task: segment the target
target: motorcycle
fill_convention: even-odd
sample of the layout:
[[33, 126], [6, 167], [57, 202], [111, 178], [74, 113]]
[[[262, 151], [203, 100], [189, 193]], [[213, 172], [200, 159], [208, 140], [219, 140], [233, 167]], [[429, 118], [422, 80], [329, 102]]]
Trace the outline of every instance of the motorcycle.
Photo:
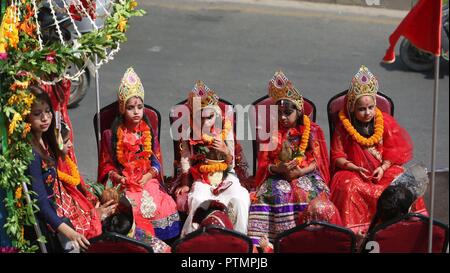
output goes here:
[[[400, 45], [400, 57], [403, 62], [406, 66], [412, 70], [417, 71], [424, 71], [431, 70], [434, 65], [434, 55], [423, 51], [414, 46], [410, 41], [404, 38]], [[443, 6], [442, 16], [441, 45], [441, 60], [448, 62], [449, 60], [449, 8], [448, 4]]]
[[[77, 106], [80, 101], [84, 98], [91, 84], [91, 79], [95, 78], [95, 72], [96, 68], [94, 63], [90, 58], [85, 58], [84, 63], [78, 64], [73, 63], [68, 66], [66, 72], [69, 76], [73, 76], [79, 72], [84, 67], [85, 71], [79, 77], [72, 79], [68, 108], [73, 108]], [[75, 21], [75, 27], [69, 15], [64, 8], [64, 3], [60, 0], [52, 0], [56, 13], [57, 20], [65, 41], [72, 44], [76, 44], [77, 37], [78, 33], [74, 30], [76, 25], [79, 33], [82, 35], [93, 30], [93, 26], [88, 18], [83, 17], [81, 21]], [[40, 10], [41, 30], [43, 34], [43, 40], [54, 41], [58, 41], [59, 37], [56, 30], [56, 26], [47, 1]], [[113, 1], [103, 0], [96, 0], [96, 24], [99, 28], [103, 27], [106, 14], [105, 9], [111, 11]]]

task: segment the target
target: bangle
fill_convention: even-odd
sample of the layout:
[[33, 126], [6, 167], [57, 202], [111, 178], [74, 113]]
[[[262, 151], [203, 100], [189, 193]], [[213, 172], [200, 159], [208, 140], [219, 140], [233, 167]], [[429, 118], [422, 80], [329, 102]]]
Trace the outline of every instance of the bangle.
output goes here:
[[388, 160], [384, 161], [383, 160], [381, 167], [383, 170], [384, 171], [386, 171], [391, 165], [390, 161], [386, 161]]
[[343, 165], [344, 169], [348, 169], [348, 165], [353, 162], [349, 161], [346, 161]]

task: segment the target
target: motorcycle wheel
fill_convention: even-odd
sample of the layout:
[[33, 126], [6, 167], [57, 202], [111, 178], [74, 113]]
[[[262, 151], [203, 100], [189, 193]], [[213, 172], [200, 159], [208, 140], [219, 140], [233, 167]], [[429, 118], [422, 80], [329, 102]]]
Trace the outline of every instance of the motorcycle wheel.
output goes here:
[[424, 71], [431, 70], [434, 65], [434, 56], [431, 54], [422, 51], [414, 46], [411, 42], [404, 38], [400, 46], [400, 57], [403, 62], [406, 66], [412, 70], [417, 71]]
[[[72, 80], [71, 83], [70, 97], [69, 98], [68, 108], [74, 108], [74, 107], [78, 106], [78, 104], [85, 96], [89, 87], [90, 79], [89, 73], [86, 68], [84, 73], [77, 79]], [[78, 70], [77, 66], [75, 64], [71, 64], [68, 68], [68, 71], [69, 75], [74, 75]]]

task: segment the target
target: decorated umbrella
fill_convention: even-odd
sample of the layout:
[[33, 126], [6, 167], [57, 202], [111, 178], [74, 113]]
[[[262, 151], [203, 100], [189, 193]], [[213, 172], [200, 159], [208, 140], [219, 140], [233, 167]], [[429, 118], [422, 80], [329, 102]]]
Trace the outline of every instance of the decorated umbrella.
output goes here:
[[[30, 126], [25, 119], [30, 112], [34, 97], [27, 89], [32, 84], [53, 85], [65, 79], [74, 80], [84, 73], [88, 60], [93, 59], [96, 73], [97, 112], [99, 112], [99, 91], [98, 71], [101, 66], [111, 60], [120, 49], [120, 43], [126, 41], [125, 31], [128, 27], [129, 17], [143, 15], [144, 11], [136, 9], [137, 4], [135, 0], [8, 0], [1, 0], [0, 48], [0, 131], [1, 135], [0, 166], [0, 190], [5, 193], [4, 203], [8, 217], [3, 227], [11, 240], [12, 246], [21, 252], [33, 252], [39, 248], [24, 239], [24, 225], [34, 225], [41, 251], [46, 252], [40, 233], [39, 226], [34, 215], [37, 210], [36, 201], [31, 199], [27, 187], [30, 182], [25, 172], [33, 157], [30, 142]], [[38, 15], [43, 6], [49, 9], [59, 42], [45, 43]], [[57, 14], [66, 14], [73, 26], [75, 38], [71, 42], [64, 38], [64, 29], [60, 26], [61, 20]], [[76, 63], [80, 69], [76, 73], [69, 75], [66, 68], [72, 63]], [[91, 32], [85, 33], [79, 28], [90, 26]], [[101, 13], [105, 18], [96, 18]]]

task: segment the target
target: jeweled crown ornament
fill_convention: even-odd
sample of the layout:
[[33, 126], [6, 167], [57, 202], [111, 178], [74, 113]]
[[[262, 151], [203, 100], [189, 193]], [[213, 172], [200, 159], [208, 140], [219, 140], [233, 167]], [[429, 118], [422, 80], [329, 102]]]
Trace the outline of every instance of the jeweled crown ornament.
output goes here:
[[135, 70], [131, 67], [127, 69], [127, 70], [122, 78], [118, 93], [119, 106], [119, 110], [122, 115], [125, 111], [125, 107], [127, 100], [133, 97], [137, 97], [141, 98], [144, 103], [144, 88], [138, 75], [133, 71]]
[[276, 103], [280, 100], [285, 99], [293, 102], [300, 111], [303, 111], [303, 98], [298, 89], [295, 88], [282, 71], [277, 71], [269, 82], [268, 91], [270, 96]]
[[365, 96], [373, 96], [375, 104], [376, 102], [376, 96], [379, 87], [377, 78], [372, 74], [366, 66], [362, 65], [359, 70], [352, 79], [347, 95], [347, 108], [349, 112], [354, 112], [355, 103], [360, 97]]
[[193, 105], [193, 99], [195, 98], [199, 98], [201, 103], [201, 108], [211, 107], [215, 108], [218, 106], [219, 98], [216, 93], [205, 85], [203, 81], [197, 81], [195, 84], [194, 88], [190, 91], [188, 98], [188, 103], [191, 109], [192, 109]]

